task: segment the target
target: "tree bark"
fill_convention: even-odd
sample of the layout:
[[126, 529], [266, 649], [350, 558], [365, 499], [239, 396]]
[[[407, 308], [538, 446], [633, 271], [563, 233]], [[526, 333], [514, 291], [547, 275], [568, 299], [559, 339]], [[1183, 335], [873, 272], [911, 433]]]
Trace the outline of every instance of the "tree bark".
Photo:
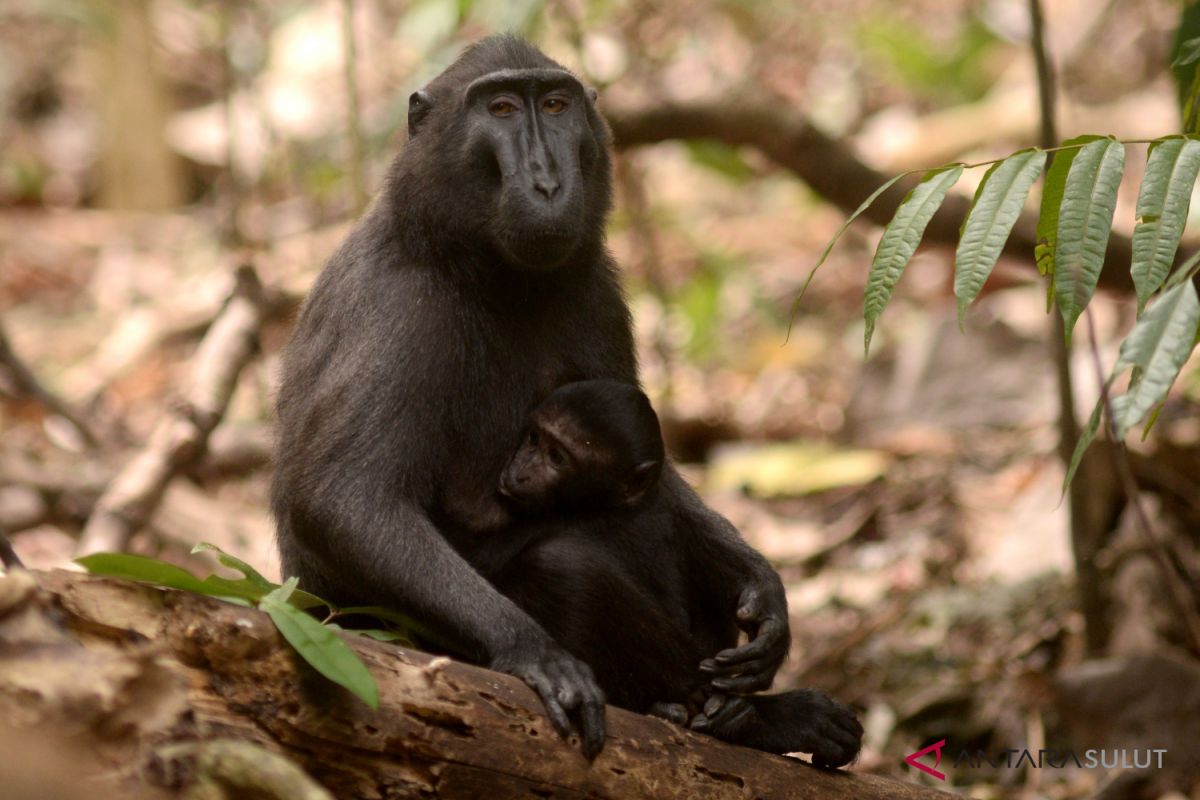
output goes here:
[[[378, 681], [382, 702], [377, 713], [300, 662], [263, 613], [187, 593], [64, 572], [34, 573], [17, 570], [0, 578], [0, 722], [29, 731], [66, 730], [100, 756], [100, 765], [130, 797], [156, 793], [186, 797], [507, 798], [843, 798], [907, 800], [950, 796], [916, 784], [851, 773], [822, 771], [797, 761], [729, 745], [657, 719], [610, 708], [607, 747], [592, 764], [554, 733], [534, 693], [516, 678], [352, 635], [347, 638]], [[21, 769], [0, 759], [0, 786], [7, 770]]]

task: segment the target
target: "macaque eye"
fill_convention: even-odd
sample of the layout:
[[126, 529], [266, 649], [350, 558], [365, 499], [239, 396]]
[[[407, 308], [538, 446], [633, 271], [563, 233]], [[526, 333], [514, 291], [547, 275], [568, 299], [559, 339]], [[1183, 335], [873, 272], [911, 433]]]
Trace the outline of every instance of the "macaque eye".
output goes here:
[[559, 448], [550, 448], [548, 455], [549, 459], [552, 465], [556, 467], [562, 467], [566, 461], [564, 454]]
[[563, 113], [568, 107], [568, 103], [564, 99], [556, 97], [550, 97], [543, 101], [542, 107], [547, 113], [555, 115]]
[[492, 101], [489, 105], [489, 111], [493, 116], [502, 117], [507, 117], [519, 110], [516, 104], [509, 100], [501, 98]]

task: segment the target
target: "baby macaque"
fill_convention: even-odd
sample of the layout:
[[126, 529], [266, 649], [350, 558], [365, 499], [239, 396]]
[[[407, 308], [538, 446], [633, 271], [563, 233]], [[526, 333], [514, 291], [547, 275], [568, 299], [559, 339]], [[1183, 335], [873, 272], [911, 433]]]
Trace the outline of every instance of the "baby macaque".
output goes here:
[[636, 507], [656, 486], [663, 467], [664, 449], [657, 416], [645, 395], [635, 385], [607, 380], [591, 380], [567, 384], [554, 391], [531, 414], [521, 443], [500, 476], [499, 493], [521, 514], [540, 514], [622, 509]]

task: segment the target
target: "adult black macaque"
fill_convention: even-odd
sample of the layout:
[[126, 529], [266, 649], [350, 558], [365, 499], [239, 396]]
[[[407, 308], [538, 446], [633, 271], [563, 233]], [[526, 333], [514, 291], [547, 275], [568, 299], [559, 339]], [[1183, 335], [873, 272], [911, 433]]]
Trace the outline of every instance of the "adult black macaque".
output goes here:
[[[378, 199], [326, 266], [309, 297], [285, 357], [278, 404], [280, 440], [272, 497], [284, 574], [299, 576], [302, 587], [341, 604], [377, 604], [404, 608], [444, 636], [457, 656], [521, 677], [538, 692], [555, 727], [566, 736], [573, 717], [589, 759], [604, 745], [604, 690], [619, 699], [626, 683], [657, 674], [679, 674], [652, 700], [681, 702], [701, 656], [716, 689], [744, 694], [766, 689], [788, 649], [789, 634], [783, 586], [767, 562], [698, 499], [668, 464], [652, 501], [630, 513], [549, 532], [519, 521], [498, 535], [478, 535], [462, 522], [490, 502], [529, 412], [560, 385], [591, 378], [638, 383], [629, 314], [602, 237], [611, 198], [608, 130], [593, 106], [594, 95], [568, 72], [521, 39], [494, 36], [477, 44], [409, 101], [409, 143], [396, 159]], [[631, 632], [674, 631], [670, 645], [647, 656], [610, 645], [600, 680], [547, 629], [590, 624], [612, 607]], [[858, 749], [853, 713], [830, 702], [803, 704], [804, 719], [782, 721], [801, 743], [835, 732], [840, 741], [808, 747], [824, 763], [846, 763]], [[715, 700], [699, 721], [717, 736], [736, 735], [746, 716], [764, 717], [747, 699]], [[605, 605], [588, 607], [588, 590], [563, 614], [547, 602], [558, 588], [590, 584], [605, 588]], [[595, 535], [592, 526], [620, 519], [618, 536]], [[749, 634], [749, 643], [737, 647], [739, 626]], [[644, 639], [632, 633], [617, 641], [640, 644]]]

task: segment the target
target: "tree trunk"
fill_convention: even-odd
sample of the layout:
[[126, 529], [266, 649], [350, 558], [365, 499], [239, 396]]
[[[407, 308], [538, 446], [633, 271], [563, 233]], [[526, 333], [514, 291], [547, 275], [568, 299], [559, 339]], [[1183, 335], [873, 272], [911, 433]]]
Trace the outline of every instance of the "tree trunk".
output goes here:
[[99, 204], [106, 208], [118, 210], [163, 210], [177, 207], [184, 201], [185, 189], [180, 161], [166, 142], [164, 131], [170, 110], [170, 97], [157, 56], [150, 0], [112, 0], [99, 6], [105, 23], [94, 38], [91, 68], [91, 92], [101, 125], [99, 155]]
[[[551, 728], [535, 695], [516, 678], [352, 635], [349, 640], [379, 683], [382, 707], [376, 712], [299, 661], [262, 612], [186, 593], [65, 572], [33, 573], [17, 570], [0, 578], [0, 722], [20, 729], [17, 740], [57, 731], [84, 745], [124, 797], [281, 798], [640, 798], [928, 798], [949, 796], [920, 786], [867, 775], [822, 771], [794, 760], [729, 745], [657, 719], [610, 708], [607, 747], [590, 766], [574, 743], [563, 743]], [[11, 785], [28, 766], [23, 759], [0, 759], [0, 785]], [[102, 797], [93, 779], [85, 793], [56, 796]]]

